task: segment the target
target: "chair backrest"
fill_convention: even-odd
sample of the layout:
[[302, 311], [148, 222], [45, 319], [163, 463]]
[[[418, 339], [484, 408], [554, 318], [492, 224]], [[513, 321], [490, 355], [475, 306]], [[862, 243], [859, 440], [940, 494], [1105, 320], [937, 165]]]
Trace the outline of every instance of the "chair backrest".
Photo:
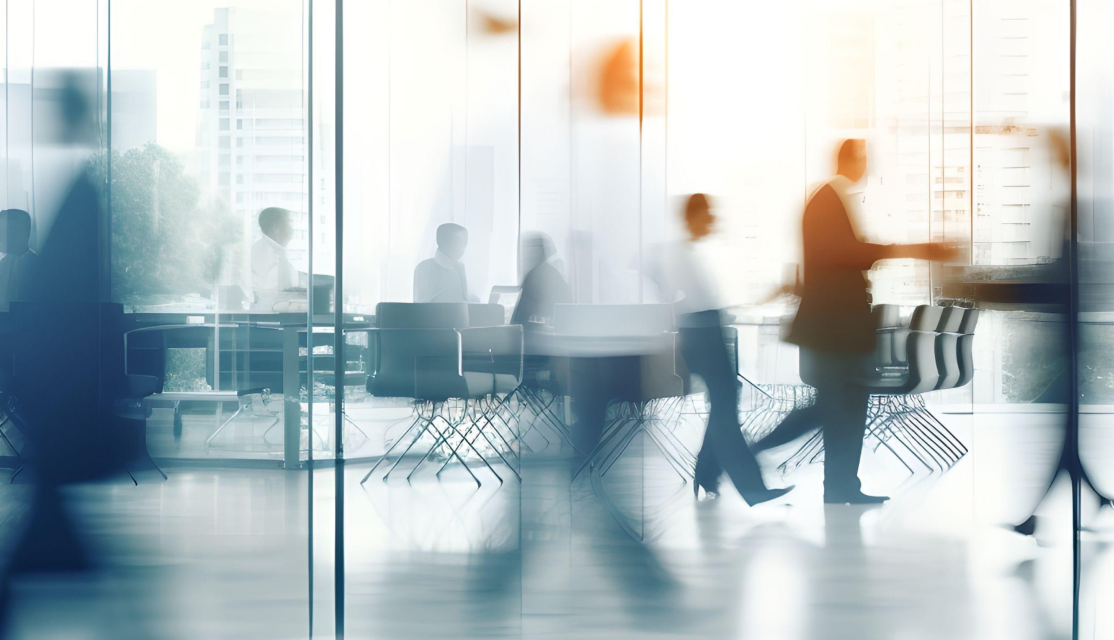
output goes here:
[[957, 388], [962, 387], [971, 382], [973, 378], [975, 369], [973, 359], [973, 334], [960, 334], [957, 340], [957, 359], [959, 370], [959, 376], [954, 386]]
[[920, 305], [915, 308], [911, 318], [909, 328], [913, 331], [927, 331], [932, 332], [937, 330], [944, 308], [933, 305]]
[[474, 328], [479, 327], [491, 327], [500, 326], [506, 324], [505, 319], [505, 310], [502, 305], [495, 303], [468, 303], [468, 327]]
[[874, 321], [874, 325], [876, 329], [902, 327], [901, 312], [900, 305], [890, 304], [877, 304], [872, 307], [872, 314]]
[[936, 328], [936, 332], [947, 333], [959, 333], [964, 316], [967, 310], [960, 307], [951, 306], [949, 307], [943, 307], [939, 322]]
[[384, 329], [462, 329], [469, 327], [468, 304], [464, 303], [414, 303], [382, 302], [376, 306], [377, 327]]
[[672, 304], [643, 304], [621, 305], [599, 304], [555, 304], [554, 309], [554, 332], [562, 335], [608, 337], [650, 336], [672, 331], [675, 327]]
[[950, 389], [955, 387], [960, 378], [960, 367], [958, 359], [958, 342], [959, 334], [952, 332], [938, 333], [935, 345], [938, 375], [938, 379], [935, 389], [939, 390]]
[[936, 355], [937, 333], [929, 331], [910, 331], [906, 342], [909, 368], [907, 383], [901, 393], [909, 395], [919, 394], [936, 389], [939, 379], [939, 373]]
[[872, 309], [872, 315], [876, 332], [876, 343], [874, 357], [875, 366], [882, 367], [894, 365], [897, 361], [895, 347], [895, 339], [894, 332], [902, 326], [900, 306], [891, 304], [877, 304]]
[[466, 397], [467, 389], [461, 370], [461, 334], [453, 329], [377, 329], [370, 334], [377, 344], [378, 362], [374, 373], [367, 381], [367, 391], [374, 396], [412, 398], [426, 400], [440, 400]]
[[962, 320], [956, 346], [959, 375], [954, 387], [961, 387], [971, 382], [975, 371], [973, 359], [973, 340], [979, 314], [979, 309], [967, 309]]
[[979, 315], [979, 309], [964, 309], [965, 312], [961, 321], [958, 333], [966, 335], [974, 335]]

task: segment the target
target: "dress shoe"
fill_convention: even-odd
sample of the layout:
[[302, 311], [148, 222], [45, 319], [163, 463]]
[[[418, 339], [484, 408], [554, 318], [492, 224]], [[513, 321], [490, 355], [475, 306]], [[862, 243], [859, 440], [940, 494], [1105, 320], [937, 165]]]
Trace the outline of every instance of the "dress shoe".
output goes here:
[[825, 504], [854, 504], [858, 505], [869, 504], [880, 504], [889, 500], [889, 496], [872, 496], [856, 491], [854, 492], [825, 492], [824, 500]]
[[1028, 536], [1032, 536], [1034, 535], [1037, 523], [1037, 516], [1033, 515], [1023, 522], [1013, 527], [1012, 527], [1014, 531], [1022, 535]]
[[742, 498], [746, 501], [748, 505], [753, 506], [778, 498], [786, 494], [795, 488], [795, 484], [788, 487], [741, 492]]

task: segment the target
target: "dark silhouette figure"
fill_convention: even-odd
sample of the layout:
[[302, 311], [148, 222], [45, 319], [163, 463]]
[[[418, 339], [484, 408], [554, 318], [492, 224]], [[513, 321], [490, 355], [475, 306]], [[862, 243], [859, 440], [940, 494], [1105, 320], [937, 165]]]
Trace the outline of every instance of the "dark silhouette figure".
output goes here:
[[728, 349], [723, 337], [722, 317], [714, 296], [710, 279], [699, 268], [693, 245], [712, 233], [715, 221], [705, 194], [695, 194], [689, 199], [684, 213], [690, 239], [678, 248], [678, 257], [665, 276], [675, 297], [680, 294], [681, 299], [675, 302], [680, 336], [681, 352], [689, 371], [704, 380], [711, 406], [706, 431], [697, 461], [694, 488], [698, 497], [701, 488], [713, 495], [718, 491], [718, 480], [724, 469], [744, 500], [752, 505], [767, 501], [787, 493], [792, 487], [777, 489], [766, 488], [757, 462], [742, 435], [737, 413], [739, 391], [736, 372], [732, 370]]
[[28, 212], [18, 209], [7, 209], [0, 211], [0, 252], [3, 256], [0, 260], [0, 308], [7, 310], [10, 301], [21, 297], [28, 274], [34, 272], [38, 256], [36, 252], [30, 249], [29, 244], [32, 224]]
[[869, 396], [864, 383], [875, 341], [867, 281], [863, 274], [879, 260], [890, 258], [909, 258], [945, 261], [958, 256], [958, 252], [941, 244], [880, 245], [861, 241], [854, 229], [845, 204], [846, 189], [867, 173], [865, 141], [851, 138], [840, 145], [837, 157], [837, 176], [816, 190], [806, 205], [802, 221], [804, 280], [800, 293], [801, 301], [788, 341], [800, 346], [802, 377], [808, 377], [817, 390], [816, 406], [791, 412], [782, 424], [754, 447], [757, 452], [789, 442], [822, 423], [824, 431], [825, 461], [825, 503], [881, 503], [889, 498], [862, 494], [858, 474]]
[[434, 257], [423, 261], [415, 268], [413, 301], [418, 303], [441, 302], [465, 302], [469, 300], [465, 267], [460, 261], [464, 254], [468, 241], [468, 232], [464, 227], [450, 222], [439, 226], [436, 233], [438, 249]]
[[556, 251], [552, 240], [543, 234], [533, 234], [525, 237], [522, 243], [522, 260], [526, 273], [521, 286], [521, 294], [512, 317], [512, 324], [522, 325], [525, 330], [535, 330], [544, 328], [552, 322], [554, 305], [573, 302], [571, 291], [563, 276], [550, 261]]

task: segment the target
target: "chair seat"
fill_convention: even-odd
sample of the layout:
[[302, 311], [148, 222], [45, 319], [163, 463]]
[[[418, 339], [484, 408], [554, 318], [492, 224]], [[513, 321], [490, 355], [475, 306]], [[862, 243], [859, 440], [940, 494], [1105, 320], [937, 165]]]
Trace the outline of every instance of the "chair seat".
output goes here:
[[144, 398], [153, 394], [158, 390], [158, 378], [154, 376], [138, 375], [125, 375], [127, 398], [136, 399]]

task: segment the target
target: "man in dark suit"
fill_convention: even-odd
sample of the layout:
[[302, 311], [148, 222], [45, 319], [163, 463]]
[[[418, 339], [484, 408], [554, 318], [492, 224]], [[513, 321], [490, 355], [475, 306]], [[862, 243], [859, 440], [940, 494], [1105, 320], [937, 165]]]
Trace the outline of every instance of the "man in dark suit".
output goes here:
[[804, 282], [800, 292], [801, 302], [787, 341], [799, 345], [802, 376], [817, 388], [817, 405], [792, 412], [777, 429], [754, 446], [756, 452], [784, 444], [822, 424], [824, 431], [825, 461], [825, 503], [881, 503], [889, 498], [862, 494], [858, 474], [869, 395], [864, 383], [875, 342], [870, 296], [863, 273], [881, 259], [910, 258], [947, 262], [959, 253], [940, 244], [882, 245], [863, 242], [856, 233], [846, 207], [847, 189], [866, 175], [866, 143], [860, 139], [844, 140], [837, 154], [837, 175], [814, 192], [806, 205], [802, 222], [804, 263]]

